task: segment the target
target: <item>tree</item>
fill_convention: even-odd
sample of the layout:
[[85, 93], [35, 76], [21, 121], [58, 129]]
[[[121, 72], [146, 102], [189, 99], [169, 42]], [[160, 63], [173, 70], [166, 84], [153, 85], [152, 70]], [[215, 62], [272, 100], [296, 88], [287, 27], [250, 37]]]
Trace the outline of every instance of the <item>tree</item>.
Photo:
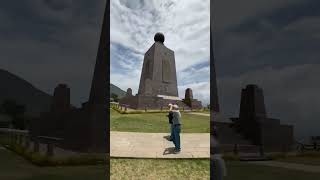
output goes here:
[[25, 129], [25, 123], [24, 114], [26, 110], [25, 106], [23, 105], [18, 104], [15, 100], [9, 99], [6, 100], [5, 99], [1, 105], [1, 109], [2, 113], [3, 113], [11, 117], [12, 119], [12, 123], [14, 128], [19, 129]]
[[114, 101], [117, 102], [119, 101], [119, 98], [117, 94], [112, 93], [111, 95], [111, 99], [112, 97]]

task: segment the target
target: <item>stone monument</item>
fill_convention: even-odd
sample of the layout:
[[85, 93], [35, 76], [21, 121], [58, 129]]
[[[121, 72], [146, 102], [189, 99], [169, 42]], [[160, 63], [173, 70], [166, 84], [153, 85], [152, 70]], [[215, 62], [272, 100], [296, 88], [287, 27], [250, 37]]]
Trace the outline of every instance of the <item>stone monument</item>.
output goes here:
[[130, 88], [128, 88], [126, 94], [126, 96], [129, 96], [127, 97], [132, 96], [132, 89]]
[[70, 111], [71, 106], [70, 101], [70, 88], [65, 84], [60, 84], [55, 88], [54, 92], [52, 101], [53, 101], [51, 105], [51, 111], [54, 112], [66, 112]]
[[289, 149], [293, 143], [293, 125], [285, 125], [281, 124], [279, 119], [268, 118], [267, 115], [264, 101], [263, 90], [256, 85], [251, 84], [246, 86], [246, 88], [242, 89], [241, 96], [240, 109], [239, 118], [231, 118], [234, 122], [234, 126], [236, 131], [243, 135], [243, 137], [251, 142], [255, 145], [261, 145], [268, 150], [278, 150]]
[[107, 1], [106, 8], [103, 19], [102, 28], [98, 50], [96, 58], [96, 62], [92, 81], [90, 95], [88, 102], [83, 103], [81, 108], [70, 108], [70, 90], [65, 84], [61, 84], [56, 88], [55, 88], [51, 111], [49, 112], [42, 113], [40, 118], [32, 121], [30, 127], [30, 134], [34, 139], [40, 136], [55, 137], [62, 139], [56, 145], [66, 149], [70, 149], [74, 151], [84, 152], [105, 153], [109, 153], [109, 123], [108, 119], [109, 113], [109, 102], [107, 101], [109, 82], [109, 66], [110, 50], [109, 46], [110, 42], [109, 15], [110, 8], [109, 1]]
[[[182, 107], [190, 108], [187, 104], [183, 103], [181, 99], [178, 96], [177, 78], [174, 51], [168, 48], [164, 44], [165, 38], [162, 33], [156, 33], [154, 37], [154, 43], [145, 54], [141, 74], [139, 87], [137, 95], [133, 96], [127, 91], [127, 95], [120, 100], [120, 104], [126, 105], [133, 109], [158, 109], [162, 107], [166, 107], [168, 103], [175, 103]], [[201, 101], [199, 105], [194, 108], [201, 108]]]
[[138, 95], [143, 96], [155, 96], [160, 95], [173, 96], [178, 97], [177, 79], [174, 52], [168, 48], [164, 44], [164, 35], [161, 33], [157, 33], [154, 37], [155, 42], [145, 54], [144, 59], [142, 71], [140, 81]]
[[[210, 100], [211, 110], [214, 112], [219, 112], [220, 110], [218, 95], [218, 90], [217, 86], [216, 73], [215, 63], [213, 38], [213, 30], [210, 30], [210, 60], [212, 65], [210, 69], [210, 73], [212, 78], [210, 80], [211, 87], [210, 88], [210, 95], [211, 99]], [[211, 116], [213, 120], [213, 118], [215, 117]]]
[[201, 109], [202, 107], [202, 106], [201, 102], [196, 99], [193, 99], [193, 95], [192, 90], [191, 88], [187, 88], [185, 92], [185, 99], [183, 99], [183, 102], [187, 105], [193, 109]]

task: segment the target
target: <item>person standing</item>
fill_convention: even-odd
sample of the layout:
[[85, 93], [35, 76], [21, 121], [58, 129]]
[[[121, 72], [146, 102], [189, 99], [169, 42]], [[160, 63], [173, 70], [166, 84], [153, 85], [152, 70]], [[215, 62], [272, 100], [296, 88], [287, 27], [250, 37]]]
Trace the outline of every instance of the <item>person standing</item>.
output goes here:
[[168, 103], [169, 111], [169, 112], [167, 116], [169, 120], [170, 130], [170, 136], [169, 141], [173, 141], [173, 125], [172, 121], [173, 117], [172, 106], [174, 106], [170, 103], [169, 105]]
[[[212, 173], [211, 173], [214, 180], [223, 180], [223, 178], [227, 175], [227, 171], [226, 167], [225, 162], [222, 157], [222, 156], [219, 143], [217, 139], [216, 134], [212, 136], [211, 137], [211, 159], [211, 164], [210, 166]], [[216, 132], [216, 129], [215, 130]]]
[[173, 129], [173, 142], [175, 146], [175, 150], [174, 153], [176, 154], [180, 153], [181, 149], [180, 142], [181, 123], [181, 116], [178, 105], [174, 104], [172, 107], [173, 117], [172, 121]]

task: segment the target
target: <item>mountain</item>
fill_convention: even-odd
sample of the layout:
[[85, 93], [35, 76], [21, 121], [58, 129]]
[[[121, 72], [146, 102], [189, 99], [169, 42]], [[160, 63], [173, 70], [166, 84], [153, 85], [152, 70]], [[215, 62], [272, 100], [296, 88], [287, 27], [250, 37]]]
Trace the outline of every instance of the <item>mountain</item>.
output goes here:
[[0, 105], [4, 100], [9, 99], [15, 100], [18, 104], [21, 104], [26, 106], [26, 114], [33, 116], [37, 116], [42, 112], [49, 111], [51, 102], [51, 96], [48, 94], [38, 89], [31, 84], [25, 80], [5, 70], [0, 69], [0, 83], [1, 81], [0, 90]]
[[116, 94], [120, 98], [124, 97], [126, 94], [127, 93], [118, 87], [110, 83], [110, 97], [112, 93]]

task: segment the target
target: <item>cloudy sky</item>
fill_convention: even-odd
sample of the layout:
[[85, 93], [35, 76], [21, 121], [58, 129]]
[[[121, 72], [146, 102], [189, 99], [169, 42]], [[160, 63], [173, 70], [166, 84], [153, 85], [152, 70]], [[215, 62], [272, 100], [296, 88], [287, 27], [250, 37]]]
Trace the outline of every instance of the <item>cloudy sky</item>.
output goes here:
[[128, 88], [132, 88], [135, 95], [138, 90], [144, 54], [151, 46], [154, 42], [153, 38], [156, 32], [162, 32], [165, 36], [165, 46], [175, 51], [175, 57], [178, 82], [179, 96], [184, 98], [185, 88], [193, 88], [194, 98], [200, 99], [205, 105], [209, 103], [210, 79], [210, 69], [209, 65], [210, 53], [210, 11], [209, 0], [200, 1], [196, 0], [144, 0], [111, 0], [110, 12], [111, 48], [111, 73], [110, 82], [124, 90]]
[[71, 89], [71, 99], [72, 103], [79, 106], [80, 104], [88, 99], [91, 82], [99, 40], [102, 22], [103, 13], [105, 8], [105, 0], [90, 1], [80, 0], [75, 1], [73, 0], [22, 0], [18, 3], [15, 1], [0, 1], [0, 68], [7, 70], [23, 78], [31, 83], [36, 87], [48, 93], [53, 94], [54, 89], [58, 83], [67, 83]]
[[215, 39], [214, 46], [218, 87], [221, 109], [227, 117], [238, 116], [240, 99], [241, 88], [244, 88], [247, 84], [254, 83], [263, 88], [265, 97], [265, 103], [269, 117], [281, 119], [281, 122], [295, 125], [295, 134], [298, 139], [304, 139], [311, 135], [320, 135], [320, 113], [319, 109], [320, 105], [320, 85], [319, 81], [320, 73], [320, 2], [316, 0], [265, 0], [261, 1], [249, 0], [222, 0], [213, 2], [214, 27]]
[[[320, 71], [320, 2], [315, 0], [217, 0], [213, 1], [213, 26], [215, 39], [214, 44], [217, 78], [221, 109], [227, 117], [238, 116], [241, 89], [248, 83], [255, 83], [263, 88], [268, 115], [273, 118], [279, 118], [284, 123], [294, 124], [296, 137], [305, 137], [311, 135], [319, 135], [320, 123], [320, 85], [319, 81]], [[79, 104], [87, 100], [97, 51], [105, 2], [104, 0], [87, 1], [83, 0], [20, 0], [19, 4], [11, 1], [0, 1], [0, 68], [5, 69], [27, 80], [43, 91], [51, 93], [58, 83], [67, 83], [71, 88], [71, 99], [74, 104]], [[204, 97], [207, 91], [208, 66], [208, 41], [206, 41], [208, 24], [207, 1], [199, 1], [183, 0], [172, 3], [168, 1], [156, 1], [163, 4], [158, 4], [152, 1], [148, 1], [130, 4], [123, 1], [112, 0], [112, 29], [119, 25], [119, 31], [112, 30], [112, 54], [111, 80], [125, 90], [128, 86], [137, 89], [143, 54], [153, 44], [153, 36], [156, 31], [163, 31], [166, 37], [165, 45], [176, 52], [179, 86], [181, 90], [190, 85], [197, 90], [199, 98]], [[125, 76], [131, 73], [133, 80], [121, 79], [121, 75]], [[192, 74], [192, 79], [187, 75]]]

